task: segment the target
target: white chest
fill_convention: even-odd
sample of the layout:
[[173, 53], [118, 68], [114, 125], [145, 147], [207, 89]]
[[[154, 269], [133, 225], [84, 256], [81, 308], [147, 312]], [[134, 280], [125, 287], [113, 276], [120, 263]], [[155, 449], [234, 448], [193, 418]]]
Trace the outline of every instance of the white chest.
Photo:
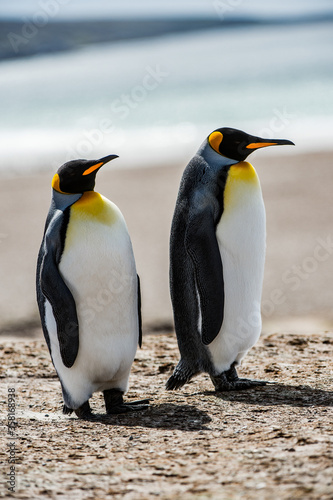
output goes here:
[[231, 167], [224, 192], [224, 209], [221, 219], [217, 225], [216, 234], [222, 260], [224, 284], [224, 320], [219, 334], [209, 346], [215, 367], [220, 372], [229, 368], [234, 361], [239, 361], [258, 339], [261, 329], [260, 305], [264, 270], [266, 232], [265, 225], [265, 210], [259, 180], [251, 164], [243, 162]]
[[95, 205], [77, 203], [71, 207], [70, 219], [68, 224], [63, 254], [59, 266], [59, 270], [75, 301], [79, 325], [79, 351], [74, 365], [68, 369], [63, 366], [61, 359], [55, 324], [50, 307], [46, 306], [47, 320], [54, 363], [64, 386], [78, 404], [84, 402], [93, 391], [116, 387], [126, 391], [130, 368], [134, 358], [138, 342], [138, 323], [137, 278], [132, 246], [124, 219], [118, 208], [112, 203], [98, 195]]

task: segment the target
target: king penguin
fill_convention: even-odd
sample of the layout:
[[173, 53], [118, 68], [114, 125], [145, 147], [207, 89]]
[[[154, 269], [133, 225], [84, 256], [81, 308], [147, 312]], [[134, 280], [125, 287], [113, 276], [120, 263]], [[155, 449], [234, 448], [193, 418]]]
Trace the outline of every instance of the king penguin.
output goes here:
[[130, 371], [138, 345], [142, 341], [140, 302], [140, 289], [131, 242], [123, 215], [116, 205], [94, 190], [96, 174], [103, 165], [117, 157], [117, 155], [111, 155], [91, 161], [81, 159], [67, 162], [59, 168], [52, 181], [52, 199], [37, 263], [37, 298], [43, 331], [62, 389], [64, 403], [63, 412], [69, 414], [74, 411], [79, 418], [94, 419], [88, 400], [94, 392], [103, 391], [107, 414], [120, 413], [147, 408], [148, 400], [129, 403], [123, 402], [123, 394], [127, 391]]
[[263, 139], [232, 128], [220, 128], [213, 131], [203, 143], [184, 171], [180, 186], [171, 228], [170, 247], [170, 289], [174, 315], [175, 329], [181, 358], [165, 387], [170, 390], [179, 388], [203, 371], [209, 374], [216, 391], [242, 390], [257, 385], [265, 385], [265, 381], [239, 378], [236, 368], [249, 349], [257, 342], [261, 331], [261, 320], [260, 307], [264, 267], [266, 239], [265, 211], [259, 179], [253, 166], [245, 161], [249, 154], [260, 148], [276, 145], [292, 145], [292, 141], [277, 139]]

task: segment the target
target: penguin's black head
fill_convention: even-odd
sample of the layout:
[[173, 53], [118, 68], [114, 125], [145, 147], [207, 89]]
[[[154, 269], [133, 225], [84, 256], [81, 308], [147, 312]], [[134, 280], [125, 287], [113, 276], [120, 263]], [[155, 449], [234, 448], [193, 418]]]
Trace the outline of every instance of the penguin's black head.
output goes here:
[[228, 158], [239, 161], [244, 161], [247, 157], [250, 154], [257, 149], [264, 147], [275, 145], [294, 145], [294, 143], [288, 140], [278, 139], [265, 139], [245, 133], [243, 131], [231, 128], [219, 128], [212, 132], [207, 139], [211, 147], [218, 153]]
[[110, 155], [97, 160], [88, 160], [82, 159], [70, 161], [62, 165], [54, 176], [52, 182], [52, 187], [57, 191], [64, 194], [75, 194], [93, 190], [95, 185], [95, 178], [98, 171], [104, 164], [119, 156], [116, 155]]

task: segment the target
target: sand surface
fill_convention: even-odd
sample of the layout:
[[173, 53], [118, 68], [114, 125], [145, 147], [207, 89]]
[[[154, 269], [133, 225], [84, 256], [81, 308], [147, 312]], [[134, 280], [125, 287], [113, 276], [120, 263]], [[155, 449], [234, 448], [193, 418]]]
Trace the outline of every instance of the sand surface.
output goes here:
[[[207, 375], [200, 375], [178, 392], [165, 392], [164, 385], [178, 357], [174, 334], [147, 335], [133, 365], [127, 401], [150, 397], [150, 409], [136, 413], [106, 417], [101, 394], [96, 394], [91, 400], [92, 408], [98, 416], [98, 422], [80, 421], [74, 416], [61, 415], [62, 404], [60, 388], [44, 342], [40, 340], [6, 341], [0, 350], [1, 370], [0, 398], [6, 403], [8, 389], [15, 390], [16, 399], [15, 460], [15, 499], [106, 499], [139, 500], [159, 499], [200, 500], [206, 499], [223, 500], [331, 500], [333, 496], [333, 384], [332, 359], [333, 334], [328, 332], [301, 335], [282, 333], [264, 335], [245, 359], [239, 375], [268, 380], [275, 383], [260, 388], [234, 393], [213, 394], [212, 385]], [[6, 434], [7, 411], [1, 411], [1, 421], [4, 431], [0, 438], [0, 453], [5, 475], [9, 473], [8, 444], [13, 438]], [[9, 494], [1, 484], [0, 497]]]

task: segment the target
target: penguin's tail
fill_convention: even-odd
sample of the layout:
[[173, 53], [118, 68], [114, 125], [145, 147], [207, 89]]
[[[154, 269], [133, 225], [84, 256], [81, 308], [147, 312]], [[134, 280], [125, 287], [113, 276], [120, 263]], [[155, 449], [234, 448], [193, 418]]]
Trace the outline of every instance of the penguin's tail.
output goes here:
[[184, 385], [191, 380], [191, 378], [199, 372], [199, 371], [193, 369], [186, 363], [181, 359], [174, 371], [172, 375], [168, 380], [166, 384], [166, 390], [176, 390], [180, 388]]
[[63, 414], [70, 415], [73, 411], [74, 410], [68, 407], [64, 404], [63, 407]]

